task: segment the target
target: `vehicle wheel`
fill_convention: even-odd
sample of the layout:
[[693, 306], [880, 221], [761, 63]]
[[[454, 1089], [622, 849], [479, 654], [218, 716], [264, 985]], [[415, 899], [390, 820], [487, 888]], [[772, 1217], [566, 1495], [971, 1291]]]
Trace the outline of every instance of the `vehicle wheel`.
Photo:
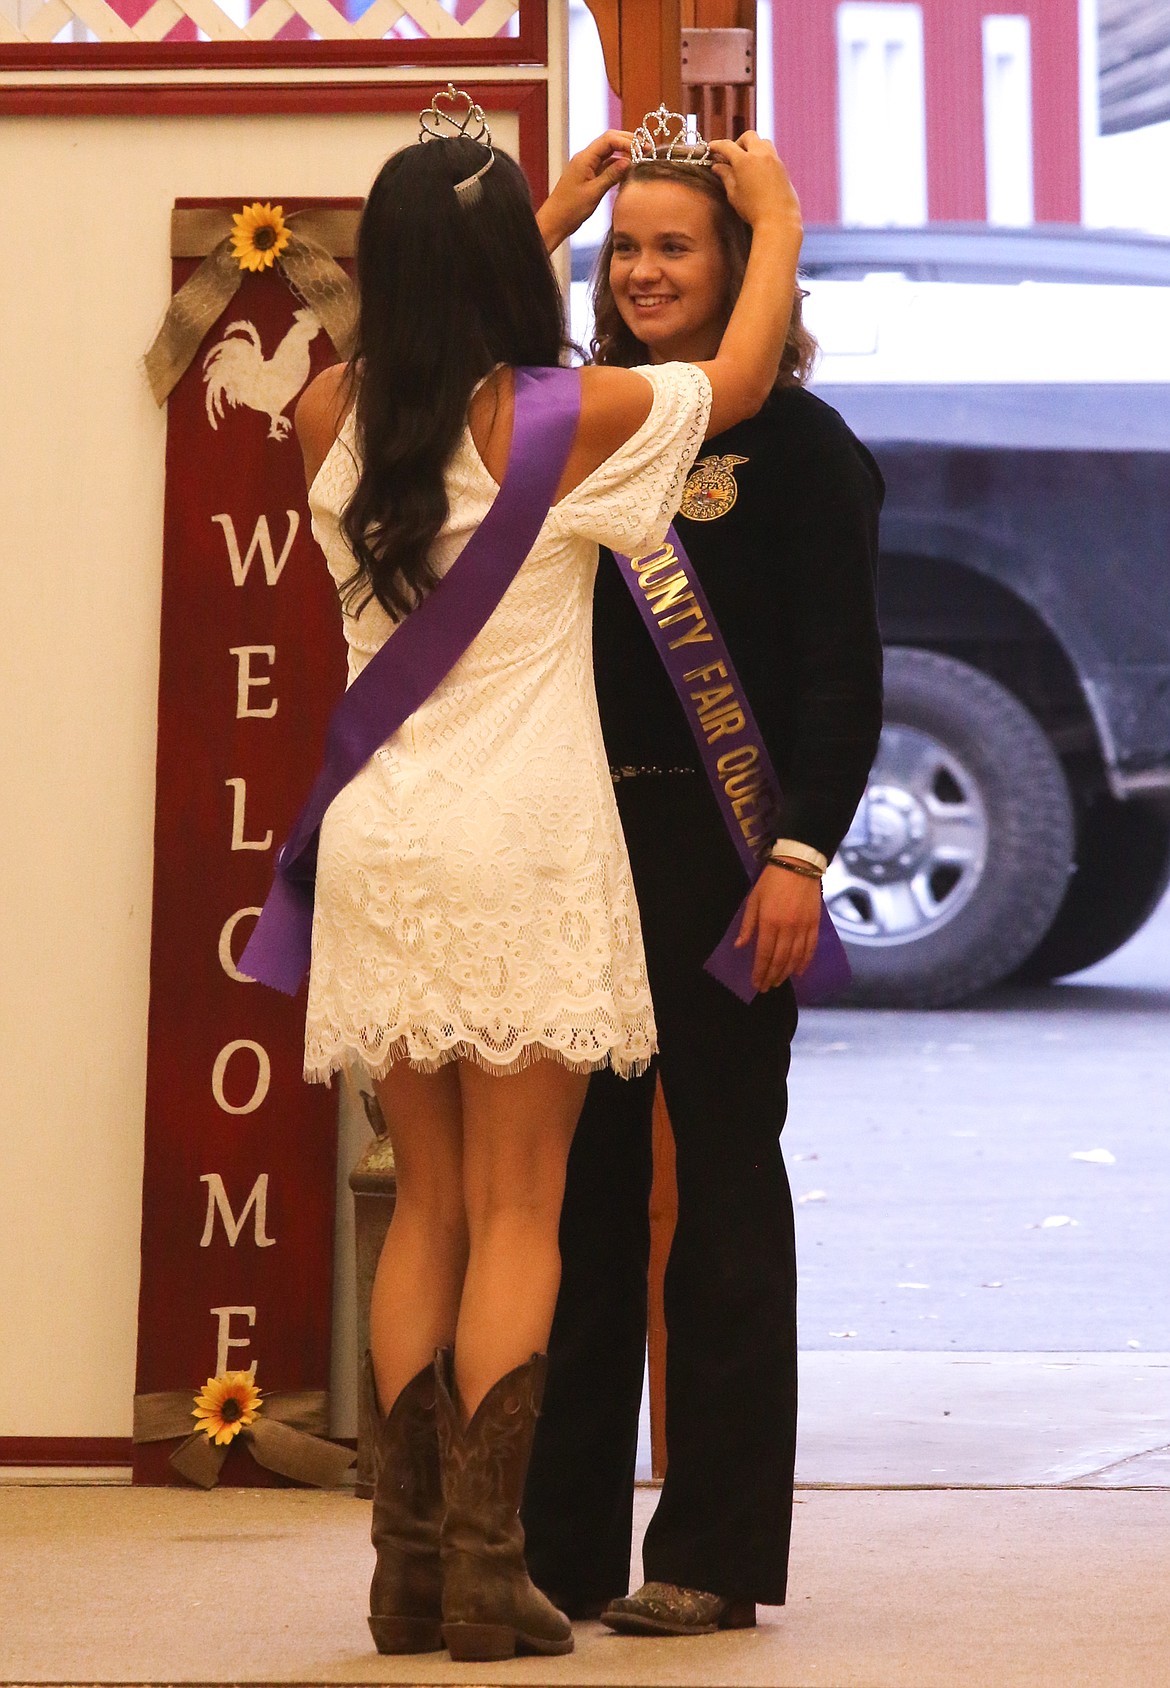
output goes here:
[[855, 978], [845, 1000], [864, 1004], [918, 1008], [950, 1006], [1011, 975], [1036, 950], [1066, 895], [1073, 860], [1074, 826], [1069, 790], [1059, 761], [1043, 730], [1015, 696], [981, 671], [951, 658], [922, 650], [894, 648], [886, 652], [885, 725], [865, 798], [824, 880], [825, 898], [849, 954]]
[[1103, 792], [1081, 816], [1077, 830], [1075, 872], [1051, 929], [1013, 977], [1024, 983], [1046, 982], [1087, 968], [1116, 951], [1146, 923], [1170, 883], [1170, 811], [1147, 803], [1122, 802]]

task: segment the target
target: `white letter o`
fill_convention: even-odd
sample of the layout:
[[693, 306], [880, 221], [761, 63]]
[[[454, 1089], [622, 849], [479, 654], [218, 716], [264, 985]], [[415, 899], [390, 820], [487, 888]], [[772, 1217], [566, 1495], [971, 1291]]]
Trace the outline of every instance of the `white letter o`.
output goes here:
[[[252, 1040], [239, 1039], [226, 1044], [217, 1057], [212, 1071], [212, 1087], [214, 1098], [221, 1109], [231, 1115], [243, 1115], [251, 1113], [260, 1107], [265, 1099], [270, 1085], [271, 1069], [269, 1057], [263, 1047]], [[228, 1065], [235, 1052], [246, 1049], [252, 1051], [256, 1056], [258, 1069], [254, 1090], [249, 1100], [241, 1106], [233, 1106], [227, 1100], [224, 1093], [224, 1081]]]

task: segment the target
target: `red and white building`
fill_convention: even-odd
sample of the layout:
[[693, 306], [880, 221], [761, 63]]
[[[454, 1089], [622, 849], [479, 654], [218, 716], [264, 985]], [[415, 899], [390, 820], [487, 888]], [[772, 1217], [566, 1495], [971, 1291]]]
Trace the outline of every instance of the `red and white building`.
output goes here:
[[[796, 179], [808, 221], [880, 226], [959, 220], [1018, 226], [1036, 222], [1081, 222], [1085, 152], [1097, 133], [1097, 0], [758, 0], [757, 90], [760, 128], [773, 134]], [[620, 121], [620, 106], [608, 91], [597, 32], [584, 0], [570, 0], [570, 134], [575, 148], [608, 123]], [[582, 237], [586, 244], [598, 237], [592, 226]]]
[[776, 141], [794, 174], [808, 221], [892, 225], [954, 220], [1015, 224], [1081, 221], [1081, 10], [1078, 0], [856, 0], [771, 0], [772, 68]]

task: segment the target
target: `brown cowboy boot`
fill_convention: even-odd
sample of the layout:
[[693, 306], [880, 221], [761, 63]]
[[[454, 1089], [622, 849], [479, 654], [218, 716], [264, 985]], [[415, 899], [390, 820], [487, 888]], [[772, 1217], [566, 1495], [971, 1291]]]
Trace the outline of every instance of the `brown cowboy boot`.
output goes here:
[[371, 1358], [367, 1353], [364, 1380], [371, 1422], [376, 1428], [374, 1455], [375, 1476], [371, 1537], [378, 1556], [371, 1586], [369, 1626], [379, 1654], [438, 1651], [441, 1647], [442, 1583], [439, 1543], [442, 1510], [433, 1367], [428, 1366], [406, 1385], [384, 1419], [379, 1411]]
[[490, 1389], [465, 1430], [461, 1426], [450, 1349], [436, 1355], [438, 1430], [445, 1512], [441, 1530], [443, 1637], [455, 1661], [482, 1661], [509, 1658], [519, 1651], [548, 1655], [570, 1653], [574, 1646], [569, 1620], [531, 1583], [525, 1564], [523, 1531], [518, 1515], [548, 1360], [540, 1354], [505, 1375]]

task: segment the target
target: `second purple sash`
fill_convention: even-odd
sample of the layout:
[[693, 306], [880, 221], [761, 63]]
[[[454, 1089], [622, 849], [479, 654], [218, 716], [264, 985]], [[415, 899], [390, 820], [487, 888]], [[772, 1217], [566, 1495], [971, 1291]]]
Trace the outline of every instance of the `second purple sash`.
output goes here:
[[[753, 886], [773, 840], [781, 790], [768, 751], [695, 570], [673, 525], [660, 549], [634, 559], [615, 553], [615, 560], [682, 705], [725, 825]], [[808, 970], [793, 981], [799, 999], [807, 1005], [824, 1000], [843, 990], [851, 978], [848, 959], [827, 909], [822, 902], [818, 945]], [[719, 945], [705, 963], [706, 970], [746, 1003], [757, 995], [751, 980], [755, 944], [734, 947], [744, 911], [741, 904]]]

